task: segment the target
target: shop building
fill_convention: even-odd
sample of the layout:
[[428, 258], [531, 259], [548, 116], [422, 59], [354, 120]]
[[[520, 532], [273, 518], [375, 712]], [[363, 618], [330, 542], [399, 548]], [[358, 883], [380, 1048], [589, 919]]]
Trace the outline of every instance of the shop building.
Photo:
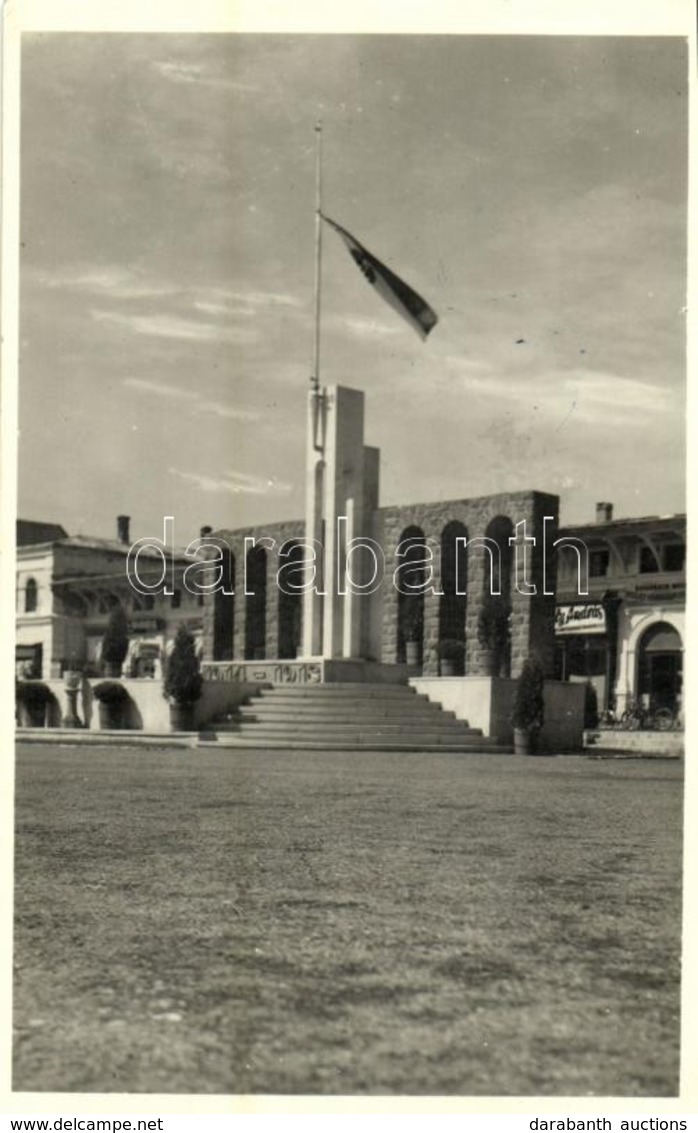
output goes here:
[[648, 708], [667, 707], [681, 716], [686, 588], [686, 519], [685, 514], [614, 519], [611, 503], [598, 503], [595, 523], [567, 526], [559, 529], [567, 544], [557, 551], [556, 625], [556, 677], [565, 680], [591, 680], [596, 688], [600, 707], [621, 714], [631, 701], [638, 701]]
[[[78, 664], [89, 674], [99, 674], [101, 667], [101, 646], [110, 611], [119, 603], [126, 610], [129, 621], [129, 650], [123, 669], [126, 677], [153, 677], [161, 675], [162, 661], [173, 642], [178, 626], [185, 623], [201, 646], [202, 598], [189, 592], [182, 584], [183, 571], [191, 561], [175, 550], [171, 558], [173, 593], [139, 594], [130, 583], [127, 571], [127, 558], [130, 545], [129, 517], [119, 516], [116, 540], [69, 535], [58, 525], [19, 520], [17, 524], [16, 589], [16, 669], [19, 676], [49, 679]], [[162, 556], [143, 550], [139, 557], [140, 569], [155, 579], [162, 577]]]

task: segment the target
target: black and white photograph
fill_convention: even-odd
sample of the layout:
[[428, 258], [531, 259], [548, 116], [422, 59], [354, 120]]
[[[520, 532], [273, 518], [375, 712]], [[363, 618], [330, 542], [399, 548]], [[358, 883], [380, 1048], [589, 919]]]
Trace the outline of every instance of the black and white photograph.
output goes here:
[[690, 1076], [681, 1041], [686, 595], [686, 449], [689, 41], [686, 35], [303, 31], [61, 30], [51, 23], [20, 34], [17, 372], [14, 651], [13, 1095], [90, 1095], [206, 1097], [528, 1099], [586, 1100], [627, 1099], [627, 1112], [671, 1116]]

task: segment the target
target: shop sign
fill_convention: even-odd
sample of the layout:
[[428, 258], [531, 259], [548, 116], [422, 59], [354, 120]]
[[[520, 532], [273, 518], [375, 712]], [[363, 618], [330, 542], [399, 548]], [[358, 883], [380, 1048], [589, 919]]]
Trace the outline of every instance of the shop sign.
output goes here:
[[636, 586], [633, 592], [633, 596], [639, 598], [655, 600], [685, 600], [686, 586], [684, 581], [671, 583], [662, 582], [658, 583], [652, 583], [644, 582], [640, 585]]
[[555, 630], [557, 634], [585, 634], [594, 633], [601, 634], [606, 632], [606, 615], [603, 606], [599, 603], [558, 605], [556, 609]]

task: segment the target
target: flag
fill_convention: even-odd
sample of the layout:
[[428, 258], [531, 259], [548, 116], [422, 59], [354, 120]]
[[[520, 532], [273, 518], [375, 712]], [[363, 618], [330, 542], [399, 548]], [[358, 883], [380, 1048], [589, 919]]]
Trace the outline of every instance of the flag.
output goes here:
[[438, 321], [438, 316], [425, 300], [360, 244], [348, 231], [328, 217], [320, 214], [325, 221], [339, 233], [352, 257], [368, 281], [382, 297], [389, 304], [425, 339]]

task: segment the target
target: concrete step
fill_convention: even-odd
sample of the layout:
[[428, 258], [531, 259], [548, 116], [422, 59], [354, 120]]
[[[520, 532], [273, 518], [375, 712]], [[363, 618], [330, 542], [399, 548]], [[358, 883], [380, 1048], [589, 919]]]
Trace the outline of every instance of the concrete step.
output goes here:
[[236, 737], [232, 735], [226, 735], [216, 739], [200, 738], [197, 747], [237, 750], [271, 750], [339, 752], [365, 751], [419, 753], [432, 752], [474, 755], [483, 754], [512, 754], [512, 747], [482, 738], [476, 743], [461, 743], [441, 738], [436, 742], [412, 737], [408, 740], [383, 740], [372, 737], [349, 743], [331, 740], [313, 739], [272, 740], [254, 737]]
[[270, 705], [255, 702], [239, 709], [239, 719], [254, 720], [283, 721], [292, 722], [300, 719], [321, 722], [326, 720], [340, 722], [352, 722], [358, 718], [412, 724], [420, 720], [447, 719], [456, 720], [455, 714], [450, 711], [442, 711], [435, 705], [422, 705], [391, 707], [381, 705], [349, 706], [339, 705], [335, 707], [327, 705], [319, 706], [311, 703], [306, 707], [283, 705]]
[[418, 751], [431, 750], [478, 751], [510, 750], [482, 736], [481, 730], [472, 727], [409, 686], [354, 683], [300, 686], [276, 686], [261, 691], [231, 719], [212, 724], [210, 730], [211, 742], [260, 748], [322, 750], [377, 750]]
[[340, 704], [382, 704], [394, 706], [422, 703], [432, 703], [425, 694], [412, 691], [403, 690], [400, 695], [382, 695], [374, 693], [363, 695], [358, 691], [346, 692], [336, 695], [327, 695], [323, 693], [312, 694], [308, 692], [293, 694], [280, 689], [264, 690], [251, 698], [256, 702], [261, 701], [272, 704], [282, 703], [295, 705], [302, 707], [310, 703], [320, 704], [330, 706]]
[[400, 731], [387, 731], [369, 728], [348, 731], [338, 730], [328, 733], [315, 729], [295, 729], [284, 732], [267, 730], [261, 726], [236, 731], [216, 731], [215, 735], [285, 744], [289, 741], [300, 743], [338, 743], [348, 747], [360, 743], [371, 744], [378, 741], [395, 742], [405, 742], [417, 744], [449, 742], [467, 746], [487, 744], [488, 742], [480, 733], [461, 733], [451, 730], [426, 729], [417, 731], [410, 731], [408, 735]]
[[340, 684], [280, 685], [261, 690], [260, 695], [264, 698], [289, 698], [298, 699], [322, 697], [330, 700], [345, 697], [355, 697], [362, 700], [373, 698], [400, 698], [422, 696], [412, 686], [406, 685], [376, 684], [355, 683]]
[[348, 731], [368, 728], [390, 731], [407, 732], [414, 730], [423, 731], [431, 728], [455, 730], [471, 734], [482, 734], [480, 729], [472, 728], [467, 722], [449, 716], [431, 715], [408, 721], [392, 718], [375, 718], [358, 714], [351, 718], [341, 719], [330, 717], [319, 719], [312, 719], [300, 714], [289, 719], [268, 718], [248, 716], [213, 723], [211, 727], [236, 731], [242, 729], [263, 728], [269, 731], [288, 731], [292, 729], [302, 729], [308, 731]]

